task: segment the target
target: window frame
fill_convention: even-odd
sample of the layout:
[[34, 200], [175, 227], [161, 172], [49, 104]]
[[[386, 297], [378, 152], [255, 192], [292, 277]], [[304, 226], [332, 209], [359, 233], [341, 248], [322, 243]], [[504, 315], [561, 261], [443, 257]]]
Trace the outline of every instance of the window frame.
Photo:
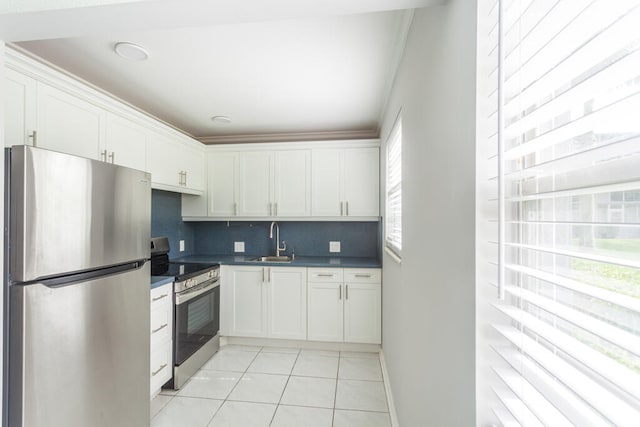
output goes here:
[[[402, 217], [403, 213], [402, 204], [402, 145], [403, 140], [402, 129], [402, 111], [399, 111], [397, 116], [386, 140], [385, 149], [386, 147], [385, 158], [386, 163], [385, 180], [385, 229], [384, 242], [385, 250], [396, 262], [400, 263], [402, 256]], [[393, 153], [397, 145], [399, 152]], [[393, 170], [394, 167], [399, 168], [398, 172]], [[397, 155], [397, 159], [391, 157]], [[396, 217], [399, 221], [394, 220]]]

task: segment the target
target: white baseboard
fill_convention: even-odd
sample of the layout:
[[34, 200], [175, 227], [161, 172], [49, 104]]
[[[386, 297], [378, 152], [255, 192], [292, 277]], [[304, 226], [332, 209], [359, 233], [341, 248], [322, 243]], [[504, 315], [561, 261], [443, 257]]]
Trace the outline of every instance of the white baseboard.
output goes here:
[[381, 348], [379, 354], [385, 390], [387, 399], [387, 403], [392, 427], [399, 427], [399, 423], [398, 420], [391, 388], [390, 380], [383, 352]]
[[219, 339], [221, 347], [234, 344], [237, 345], [260, 346], [273, 347], [296, 348], [319, 350], [344, 351], [365, 352], [380, 352], [380, 345], [376, 344], [345, 343], [333, 342], [326, 342], [299, 340], [290, 340], [266, 338], [234, 337], [224, 336]]

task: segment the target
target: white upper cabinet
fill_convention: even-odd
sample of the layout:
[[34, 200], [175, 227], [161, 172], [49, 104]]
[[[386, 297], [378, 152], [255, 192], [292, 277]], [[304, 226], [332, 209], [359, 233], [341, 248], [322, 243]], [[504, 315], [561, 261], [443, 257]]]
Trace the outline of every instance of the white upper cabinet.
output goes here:
[[312, 149], [312, 216], [347, 217], [379, 217], [379, 149], [375, 147], [365, 147], [363, 148], [328, 149]]
[[164, 124], [68, 76], [33, 60], [11, 49], [7, 49], [5, 72], [5, 145], [30, 145], [152, 172], [152, 188], [197, 195], [205, 194], [207, 181], [206, 170], [205, 147], [201, 144]]
[[344, 149], [314, 149], [312, 155], [312, 212], [313, 216], [343, 216], [343, 208], [344, 156]]
[[106, 117], [106, 111], [98, 106], [58, 89], [42, 83], [38, 83], [37, 90], [37, 146], [57, 151], [93, 159], [99, 159], [100, 149], [104, 144]]
[[275, 151], [274, 167], [275, 171], [274, 176], [274, 209], [273, 216], [298, 217], [311, 216], [311, 169], [310, 161], [311, 157], [310, 150], [287, 150], [287, 151]]
[[196, 192], [199, 194], [203, 194], [206, 189], [206, 155], [204, 147], [197, 147], [192, 144], [186, 143], [182, 144], [179, 144], [179, 153], [177, 158], [177, 162], [184, 173], [183, 176], [183, 186]]
[[106, 143], [105, 148], [100, 152], [101, 160], [140, 170], [146, 170], [146, 153], [147, 131], [141, 125], [112, 113], [108, 113], [107, 117], [106, 134]]
[[238, 211], [238, 216], [255, 217], [268, 217], [273, 216], [273, 187], [272, 183], [273, 177], [273, 153], [268, 151], [239, 152], [239, 188]]
[[152, 176], [152, 187], [163, 190], [180, 192], [190, 194], [203, 194], [205, 187], [205, 157], [204, 148], [200, 150], [189, 145], [178, 143], [162, 134], [155, 132], [149, 136], [147, 147], [147, 166]]
[[[225, 152], [221, 153], [209, 153], [208, 158], [208, 215], [215, 217], [231, 217], [237, 215], [238, 168], [238, 153], [232, 152]], [[184, 214], [184, 199], [183, 201], [183, 216]]]
[[344, 150], [344, 207], [343, 215], [347, 216], [379, 216], [379, 148], [354, 148]]
[[[182, 202], [183, 220], [202, 220], [208, 218], [248, 220], [253, 218], [299, 220], [314, 219], [347, 221], [376, 220], [379, 215], [379, 153], [378, 140], [365, 141], [315, 142], [255, 144], [247, 146], [221, 146], [209, 147], [207, 164], [208, 188], [204, 197], [200, 198], [184, 196]], [[326, 148], [315, 148], [324, 143]]]
[[5, 146], [20, 145], [32, 145], [36, 126], [36, 80], [10, 69], [5, 69], [5, 84], [4, 103], [5, 118], [4, 122], [5, 128]]

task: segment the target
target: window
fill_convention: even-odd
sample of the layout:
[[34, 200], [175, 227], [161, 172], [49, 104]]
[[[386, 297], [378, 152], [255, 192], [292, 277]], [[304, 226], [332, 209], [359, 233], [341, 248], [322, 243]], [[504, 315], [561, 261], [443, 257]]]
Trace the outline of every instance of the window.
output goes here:
[[479, 104], [478, 162], [477, 279], [478, 345], [478, 425], [546, 426], [640, 425], [640, 218], [638, 214], [640, 174], [640, 1], [480, 0], [478, 38]]
[[402, 247], [402, 128], [401, 117], [398, 116], [387, 140], [387, 147], [386, 201], [385, 245], [387, 249], [390, 250], [395, 257], [400, 258]]

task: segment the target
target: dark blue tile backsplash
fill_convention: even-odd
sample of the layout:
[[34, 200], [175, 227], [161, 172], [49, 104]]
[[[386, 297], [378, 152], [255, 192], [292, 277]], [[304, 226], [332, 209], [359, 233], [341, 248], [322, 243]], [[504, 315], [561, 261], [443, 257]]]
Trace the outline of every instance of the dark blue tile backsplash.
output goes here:
[[[168, 236], [171, 247], [170, 258], [198, 254], [224, 255], [234, 253], [234, 242], [240, 241], [245, 242], [245, 255], [262, 255], [275, 253], [275, 228], [273, 240], [269, 238], [270, 221], [240, 222], [229, 222], [223, 221], [181, 222], [181, 198], [180, 194], [156, 190], [152, 192], [152, 236]], [[291, 254], [292, 250], [299, 256], [375, 257], [379, 259], [381, 248], [381, 222], [364, 222], [278, 221], [280, 228], [280, 240], [287, 241], [287, 254]], [[329, 241], [341, 241], [341, 253], [329, 253]], [[179, 242], [182, 238], [186, 242], [185, 252], [179, 252]]]
[[[193, 253], [194, 236], [192, 228], [189, 223], [183, 223], [181, 215], [181, 194], [171, 192], [156, 190], [152, 190], [152, 206], [151, 237], [168, 236], [171, 249], [169, 254], [170, 258], [189, 255]], [[185, 240], [185, 252], [179, 252], [179, 240]]]

